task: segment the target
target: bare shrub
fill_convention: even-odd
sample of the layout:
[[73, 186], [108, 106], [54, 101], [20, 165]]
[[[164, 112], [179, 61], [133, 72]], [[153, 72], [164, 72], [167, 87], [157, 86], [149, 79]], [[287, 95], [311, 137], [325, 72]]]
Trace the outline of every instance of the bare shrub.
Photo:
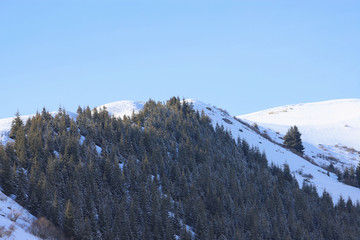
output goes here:
[[320, 158], [325, 159], [331, 161], [336, 161], [334, 162], [339, 161], [339, 159], [335, 157], [334, 156], [321, 154], [317, 154], [317, 157]]
[[360, 151], [358, 151], [355, 149], [351, 147], [350, 148], [346, 146], [341, 146], [341, 147], [343, 150], [353, 154], [358, 153], [360, 154]]
[[6, 201], [7, 198], [6, 195], [5, 195], [2, 193], [0, 193], [0, 201]]
[[16, 222], [18, 218], [22, 215], [22, 211], [18, 211], [14, 209], [11, 209], [10, 214], [9, 212], [7, 216], [11, 221]]
[[15, 225], [13, 224], [12, 223], [9, 227], [9, 231], [13, 232], [15, 229]]
[[222, 118], [224, 119], [222, 120], [228, 124], [234, 124], [228, 119], [226, 118]]
[[0, 237], [4, 237], [5, 226], [0, 226]]
[[266, 139], [270, 140], [271, 139], [270, 136], [269, 136], [267, 131], [265, 129], [263, 133], [261, 133], [261, 136], [265, 138]]
[[349, 152], [353, 154], [357, 151], [353, 148], [349, 148], [348, 151]]
[[6, 231], [5, 226], [0, 226], [0, 238], [5, 238], [5, 237], [9, 238], [14, 231], [15, 229], [15, 227], [13, 223], [12, 226], [11, 224], [7, 230]]
[[305, 178], [309, 179], [313, 179], [313, 175], [311, 174], [303, 174], [302, 176]]
[[55, 239], [64, 240], [66, 239], [61, 231], [56, 227], [48, 220], [44, 217], [40, 217], [40, 218], [34, 221], [31, 225], [29, 229], [30, 233], [32, 233], [34, 235], [44, 239]]
[[[217, 108], [221, 113], [222, 111], [222, 115], [229, 115], [229, 112], [228, 114], [227, 110], [221, 108]], [[215, 108], [216, 108], [216, 107], [215, 106]]]

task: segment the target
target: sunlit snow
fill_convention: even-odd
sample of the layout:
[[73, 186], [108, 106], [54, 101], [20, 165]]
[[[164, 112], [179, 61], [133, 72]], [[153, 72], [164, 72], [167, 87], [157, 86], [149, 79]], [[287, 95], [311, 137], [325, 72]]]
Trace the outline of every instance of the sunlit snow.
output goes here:
[[341, 170], [352, 167], [356, 168], [360, 160], [360, 99], [344, 99], [340, 100], [336, 100], [302, 104], [297, 104], [274, 108], [244, 115], [237, 117], [247, 121], [251, 124], [255, 122], [261, 127], [262, 131], [266, 130], [273, 140], [278, 142], [282, 142], [281, 137], [286, 133], [290, 126], [296, 125], [301, 133], [305, 149], [305, 154], [312, 158], [318, 165], [327, 165], [331, 162]]

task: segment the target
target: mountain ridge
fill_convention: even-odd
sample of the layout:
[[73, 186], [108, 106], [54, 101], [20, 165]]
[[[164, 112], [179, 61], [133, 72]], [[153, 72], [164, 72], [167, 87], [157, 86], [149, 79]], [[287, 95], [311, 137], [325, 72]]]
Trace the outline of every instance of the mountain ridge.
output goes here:
[[[305, 145], [305, 154], [309, 156], [319, 165], [327, 165], [331, 163], [342, 171], [352, 167], [356, 168], [360, 160], [360, 99], [340, 99], [334, 100], [302, 104], [287, 105], [238, 116], [237, 117], [251, 124], [257, 124], [261, 129], [261, 131], [266, 131], [274, 141], [281, 143], [282, 141], [281, 137], [285, 134], [290, 126], [296, 125], [299, 129], [302, 135], [302, 139]], [[323, 159], [327, 158], [331, 160]]]
[[[122, 121], [130, 126], [138, 129], [139, 133], [148, 131], [153, 128], [149, 125], [145, 125], [141, 128], [141, 121], [145, 121], [147, 114], [150, 108], [157, 110], [163, 109], [162, 118], [163, 122], [167, 117], [165, 107], [170, 106], [181, 114], [191, 114], [194, 120], [197, 119], [207, 123], [207, 129], [211, 129], [211, 125], [219, 134], [217, 139], [223, 139], [222, 136], [227, 136], [227, 139], [244, 139], [248, 143], [244, 143], [256, 148], [261, 156], [266, 156], [270, 169], [275, 169], [273, 165], [283, 168], [285, 173], [288, 165], [288, 171], [298, 182], [300, 186], [302, 182], [310, 184], [317, 188], [317, 191], [320, 195], [325, 190], [331, 195], [334, 203], [338, 203], [342, 199], [351, 198], [354, 202], [359, 201], [360, 189], [346, 185], [338, 181], [336, 175], [332, 173], [328, 173], [321, 168], [288, 150], [282, 147], [281, 144], [268, 138], [261, 126], [252, 126], [230, 115], [224, 110], [214, 106], [196, 100], [186, 99], [186, 103], [191, 104], [199, 114], [192, 112], [185, 103], [179, 100], [167, 103], [168, 105], [164, 105], [151, 101], [147, 104], [145, 109], [136, 118], [124, 118]], [[74, 134], [78, 136], [74, 141], [79, 141], [80, 145], [87, 145], [88, 152], [99, 157], [106, 156], [107, 149], [105, 144], [97, 140], [91, 143], [87, 137], [87, 121], [83, 121], [86, 116], [92, 114], [87, 111], [82, 112], [81, 108], [79, 111], [79, 120], [76, 124], [75, 114], [71, 117], [61, 114], [56, 118], [58, 122], [62, 119], [64, 123], [68, 122], [68, 125], [59, 125], [62, 129], [62, 133]], [[141, 103], [137, 103], [133, 101], [120, 101], [100, 106], [97, 109], [109, 108], [108, 113], [118, 118], [138, 112], [145, 106]], [[67, 156], [62, 152], [59, 156], [59, 152], [54, 152], [53, 160], [57, 161]], [[98, 115], [94, 109], [93, 112], [94, 120], [107, 116], [106, 112], [102, 112]], [[124, 158], [120, 156], [118, 165], [122, 172], [124, 165]], [[171, 121], [166, 123], [162, 130], [171, 129]], [[74, 128], [78, 123], [82, 124], [78, 131]], [[41, 121], [47, 118], [42, 118], [38, 114], [36, 120]], [[184, 128], [192, 134], [192, 128]], [[177, 154], [176, 145], [172, 145], [175, 147], [173, 154]], [[159, 177], [155, 174], [151, 179], [156, 179]], [[209, 120], [205, 116], [203, 119], [203, 114], [207, 115]], [[114, 117], [110, 121], [117, 121]], [[168, 215], [174, 216], [173, 212]], [[269, 132], [271, 138], [273, 134]], [[195, 136], [198, 134], [194, 131]], [[156, 115], [153, 119], [157, 119]], [[28, 118], [32, 116], [24, 116]], [[220, 158], [223, 153], [221, 151]], [[297, 183], [293, 182], [297, 187]]]
[[[281, 166], [285, 164], [288, 164], [292, 173], [298, 181], [300, 185], [304, 181], [314, 184], [318, 189], [319, 193], [325, 190], [331, 193], [335, 203], [341, 196], [345, 198], [350, 197], [355, 201], [360, 200], [360, 189], [349, 186], [337, 181], [337, 176], [309, 162], [286, 149], [270, 141], [257, 133], [247, 126], [237, 120], [238, 117], [231, 116], [224, 110], [194, 99], [185, 99], [194, 106], [194, 109], [204, 113], [211, 118], [214, 129], [217, 125], [223, 125], [225, 129], [232, 133], [233, 138], [242, 138], [247, 140], [250, 145], [257, 147], [262, 151], [266, 153], [270, 163]], [[95, 108], [99, 110], [105, 107], [110, 114], [116, 117], [122, 117], [126, 115], [130, 116], [133, 112], [137, 113], [143, 108], [144, 104], [140, 102], [125, 100], [105, 104]], [[12, 117], [7, 119], [0, 119], [0, 132], [4, 133], [1, 139], [3, 142], [9, 140], [6, 136], [10, 130]], [[281, 135], [270, 131], [272, 129], [264, 128], [259, 124], [260, 128], [260, 132], [270, 135], [270, 138], [281, 145]], [[314, 146], [305, 142], [305, 148], [314, 151]], [[240, 116], [240, 120], [252, 124], [253, 122]], [[24, 123], [27, 118], [34, 116], [32, 115], [22, 116]], [[335, 102], [338, 100], [332, 100], [324, 102]], [[313, 176], [313, 178], [303, 177], [309, 175]], [[70, 112], [74, 118], [76, 114]], [[297, 106], [302, 106], [305, 104], [300, 104]], [[296, 105], [286, 105], [294, 107]], [[3, 129], [5, 125], [8, 129]], [[5, 120], [6, 124], [2, 123]], [[324, 160], [323, 162], [329, 162]]]
[[[234, 116], [229, 115], [226, 110], [221, 109], [194, 99], [185, 99], [186, 102], [191, 103], [194, 107], [194, 109], [203, 112], [211, 118], [214, 129], [218, 123], [218, 125], [223, 125], [225, 129], [232, 133], [232, 135], [235, 139], [238, 137], [242, 138], [249, 142], [252, 146], [258, 147], [261, 151], [265, 152], [270, 163], [281, 166], [288, 164], [292, 173], [298, 181], [300, 185], [304, 181], [314, 184], [317, 188], [320, 195], [325, 189], [332, 195], [334, 202], [337, 202], [341, 196], [345, 198], [350, 197], [355, 201], [360, 200], [360, 189], [345, 184], [337, 181], [337, 177], [334, 173], [329, 173], [324, 169], [319, 167], [286, 149], [268, 140], [237, 120]], [[130, 109], [126, 108], [126, 111], [115, 112], [113, 110], [110, 112], [116, 116], [124, 115], [125, 112], [128, 113], [137, 112], [141, 110], [140, 106], [139, 108]], [[125, 102], [128, 107], [130, 101], [119, 101], [114, 103], [123, 104], [121, 103]], [[123, 109], [120, 105], [116, 109]], [[312, 176], [312, 178], [306, 177], [308, 176]]]

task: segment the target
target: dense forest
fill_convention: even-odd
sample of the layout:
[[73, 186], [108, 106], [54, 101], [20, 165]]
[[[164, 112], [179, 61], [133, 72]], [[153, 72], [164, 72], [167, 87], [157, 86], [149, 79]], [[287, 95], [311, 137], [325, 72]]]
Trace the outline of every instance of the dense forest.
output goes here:
[[0, 185], [6, 195], [16, 195], [16, 201], [38, 217], [45, 217], [61, 230], [70, 239], [223, 239], [358, 239], [360, 235], [360, 205], [348, 199], [342, 199], [334, 206], [330, 195], [326, 192], [318, 194], [314, 187], [305, 184], [300, 188], [290, 172], [288, 166], [268, 166], [266, 155], [253, 148], [243, 139], [236, 140], [221, 126], [213, 128], [209, 118], [202, 113], [193, 110], [193, 106], [174, 97], [164, 103], [149, 100], [140, 112], [129, 117], [117, 118], [110, 116], [105, 109], [79, 108], [75, 120], [62, 109], [54, 116], [45, 110], [23, 123], [18, 115], [14, 120], [10, 134], [12, 141], [0, 146]]

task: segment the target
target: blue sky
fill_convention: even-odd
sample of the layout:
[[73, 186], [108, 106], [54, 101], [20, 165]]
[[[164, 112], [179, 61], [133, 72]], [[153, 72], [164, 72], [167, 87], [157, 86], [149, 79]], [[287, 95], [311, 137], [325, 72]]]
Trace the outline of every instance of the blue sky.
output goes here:
[[52, 111], [61, 105], [70, 111], [75, 111], [79, 105], [93, 107], [118, 100], [134, 100], [145, 101], [151, 98], [162, 102], [173, 96], [197, 99], [228, 110], [233, 116], [287, 104], [345, 98], [360, 98], [360, 1], [269, 1], [188, 1], [182, 0], [154, 1], [55, 1], [39, 0], [18, 1], [0, 1], [0, 92], [1, 99], [0, 118], [13, 116], [18, 109], [21, 114], [30, 114], [45, 107]]

